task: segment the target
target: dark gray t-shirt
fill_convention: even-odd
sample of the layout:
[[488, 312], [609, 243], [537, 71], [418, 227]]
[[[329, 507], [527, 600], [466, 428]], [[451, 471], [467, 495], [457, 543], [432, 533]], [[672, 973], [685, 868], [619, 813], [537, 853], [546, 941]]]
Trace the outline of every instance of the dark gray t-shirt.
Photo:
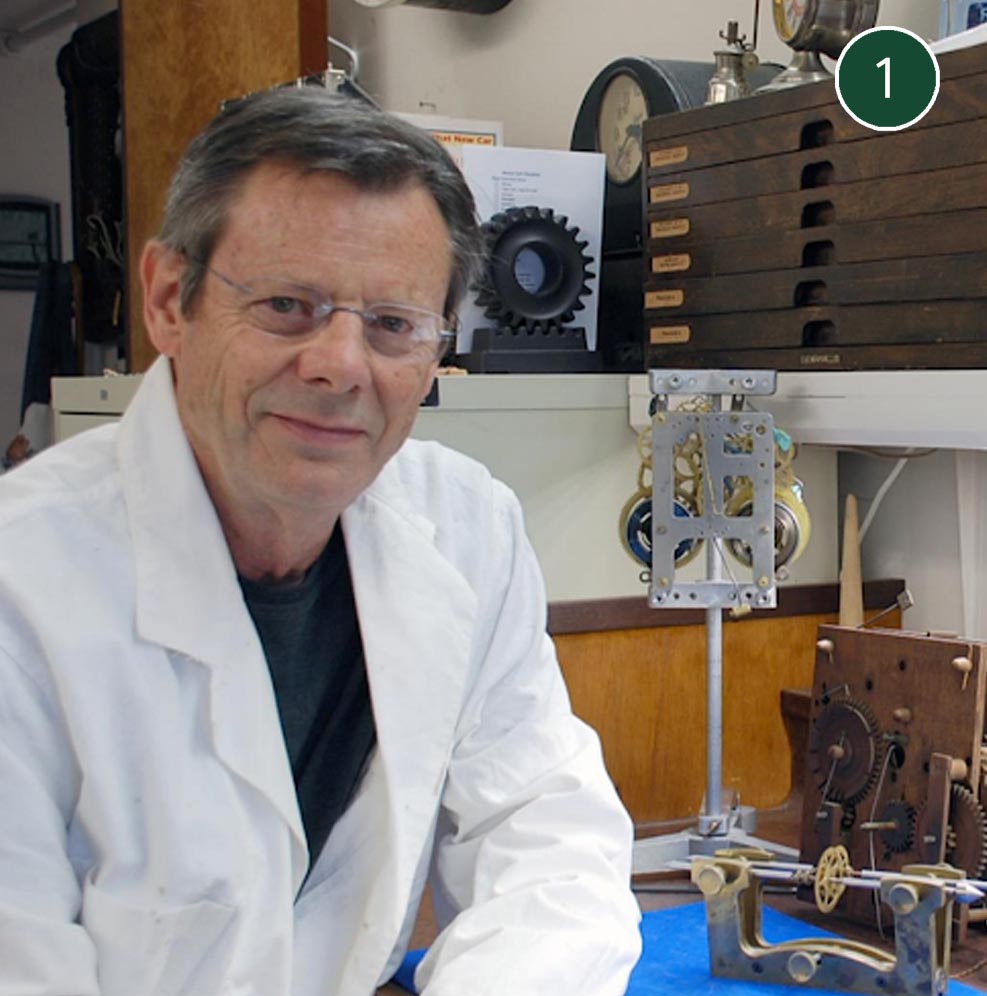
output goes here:
[[310, 853], [310, 866], [314, 865], [331, 830], [348, 805], [376, 739], [363, 652], [343, 537], [338, 524], [324, 551], [299, 584], [271, 584], [239, 578], [241, 588], [265, 652], [272, 678]]

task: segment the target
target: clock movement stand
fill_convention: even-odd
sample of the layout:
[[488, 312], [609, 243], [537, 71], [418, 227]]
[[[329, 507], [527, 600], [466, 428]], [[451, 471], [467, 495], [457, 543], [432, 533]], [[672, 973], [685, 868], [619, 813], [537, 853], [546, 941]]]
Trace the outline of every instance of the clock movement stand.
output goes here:
[[[743, 410], [746, 396], [766, 396], [775, 392], [776, 373], [762, 370], [650, 370], [652, 428], [652, 563], [649, 582], [649, 606], [658, 609], [704, 608], [706, 626], [707, 706], [706, 792], [696, 826], [683, 832], [638, 839], [634, 848], [633, 874], [673, 870], [674, 863], [695, 855], [710, 855], [726, 847], [756, 847], [792, 861], [797, 859], [797, 850], [755, 838], [756, 816], [753, 808], [724, 803], [722, 787], [723, 721], [723, 609], [735, 615], [775, 607], [774, 490], [774, 428], [771, 414]], [[706, 578], [696, 582], [675, 582], [675, 563], [705, 542]], [[693, 492], [685, 503], [676, 492], [680, 485], [676, 473], [686, 454], [699, 455], [701, 471], [693, 480]], [[729, 514], [725, 494], [739, 488], [750, 489], [752, 498], [743, 514]], [[749, 577], [731, 567], [724, 555], [727, 543], [748, 553]], [[692, 399], [673, 411], [668, 403], [671, 395], [688, 395]], [[724, 411], [723, 397], [730, 397], [730, 407]]]

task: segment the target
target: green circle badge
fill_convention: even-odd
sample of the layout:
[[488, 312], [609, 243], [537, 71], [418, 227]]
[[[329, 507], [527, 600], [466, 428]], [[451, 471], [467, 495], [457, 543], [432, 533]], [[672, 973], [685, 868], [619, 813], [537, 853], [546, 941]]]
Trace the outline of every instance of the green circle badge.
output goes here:
[[906, 128], [920, 120], [933, 106], [939, 91], [940, 77], [938, 62], [928, 45], [912, 31], [898, 27], [876, 27], [861, 33], [852, 39], [840, 55], [836, 68], [836, 91], [841, 104], [848, 114], [861, 124], [871, 129], [881, 131], [896, 131]]

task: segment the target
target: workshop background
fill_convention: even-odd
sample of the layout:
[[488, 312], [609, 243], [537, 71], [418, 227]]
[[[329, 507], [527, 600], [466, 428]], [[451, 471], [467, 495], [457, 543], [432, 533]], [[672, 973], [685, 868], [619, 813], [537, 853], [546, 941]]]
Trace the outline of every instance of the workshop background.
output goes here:
[[[708, 62], [729, 18], [750, 35], [753, 1], [718, 0], [516, 0], [495, 16], [484, 17], [413, 7], [367, 9], [350, 0], [330, 0], [329, 33], [360, 51], [360, 83], [387, 109], [503, 121], [506, 145], [567, 149], [579, 103], [596, 74], [611, 61], [627, 54]], [[987, 636], [981, 573], [978, 484], [984, 473], [979, 454], [942, 450], [908, 462], [889, 491], [862, 547], [864, 577], [905, 577], [917, 601], [904, 625]], [[5, 0], [0, 7], [0, 33], [62, 11], [76, 12], [60, 29], [10, 54], [0, 49], [0, 129], [4, 151], [0, 159], [0, 193], [42, 196], [61, 203], [63, 258], [71, 258], [70, 177], [63, 90], [55, 71], [55, 59], [75, 28], [117, 7], [113, 0]], [[807, 451], [801, 463], [816, 536], [795, 581], [834, 581], [838, 551], [837, 510], [843, 504], [834, 479], [835, 456]], [[33, 298], [29, 291], [0, 291], [0, 439], [9, 440], [17, 430], [24, 356]], [[893, 465], [858, 453], [839, 457], [839, 490], [858, 493], [864, 513]], [[905, 26], [926, 37], [935, 36], [939, 5], [931, 0], [882, 0], [878, 23]], [[579, 505], [578, 479], [560, 479], [544, 505], [527, 509], [546, 524], [561, 510]], [[588, 574], [602, 554], [591, 543], [582, 548], [548, 552], [561, 558], [554, 574], [575, 580], [580, 569]], [[787, 63], [789, 54], [772, 30], [770, 3], [762, 1], [758, 49], [762, 60]], [[620, 476], [627, 472], [626, 488], [614, 485], [614, 499], [633, 490], [632, 435], [623, 437]], [[628, 561], [607, 593], [620, 596], [636, 590], [635, 567]], [[587, 596], [575, 582], [550, 587], [550, 598]], [[607, 556], [622, 557], [608, 522], [600, 534]], [[334, 52], [334, 62], [348, 69], [346, 57]]]

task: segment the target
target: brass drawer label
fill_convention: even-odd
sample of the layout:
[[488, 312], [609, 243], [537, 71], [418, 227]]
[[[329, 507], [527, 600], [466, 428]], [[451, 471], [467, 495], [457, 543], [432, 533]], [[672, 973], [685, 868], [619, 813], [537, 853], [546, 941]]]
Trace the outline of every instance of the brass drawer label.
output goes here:
[[827, 354], [800, 354], [799, 361], [802, 366], [830, 367], [834, 367], [840, 364], [841, 358], [840, 353], [829, 353]]
[[656, 345], [682, 343], [688, 342], [691, 337], [691, 328], [687, 325], [676, 325], [674, 326], [652, 326], [649, 331], [649, 344]]
[[690, 229], [690, 221], [687, 217], [660, 221], [654, 221], [650, 223], [650, 234], [652, 239], [681, 236], [689, 233]]
[[657, 185], [651, 186], [650, 191], [650, 200], [652, 204], [670, 202], [684, 199], [688, 197], [690, 189], [688, 182], [682, 182], [673, 184]]
[[668, 273], [686, 271], [691, 267], [691, 255], [688, 253], [662, 255], [653, 257], [651, 267], [653, 273]]
[[663, 166], [684, 163], [688, 158], [688, 146], [678, 146], [654, 150], [650, 152], [649, 159], [650, 168], [655, 168]]
[[674, 290], [650, 291], [645, 293], [645, 309], [651, 309], [673, 307], [678, 307], [682, 305], [684, 301], [684, 292], [679, 289]]

